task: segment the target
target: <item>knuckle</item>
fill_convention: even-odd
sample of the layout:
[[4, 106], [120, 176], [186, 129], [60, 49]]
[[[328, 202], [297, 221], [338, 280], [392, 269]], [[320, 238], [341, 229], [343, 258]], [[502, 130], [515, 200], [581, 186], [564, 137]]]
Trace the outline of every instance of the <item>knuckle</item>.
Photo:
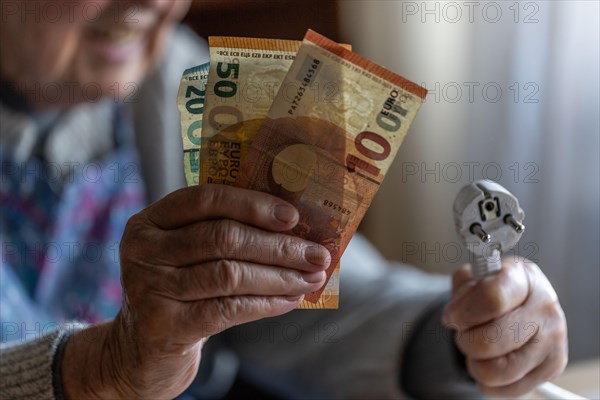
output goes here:
[[224, 250], [230, 251], [236, 249], [240, 244], [244, 236], [243, 234], [243, 230], [240, 224], [228, 219], [223, 219], [213, 224], [213, 239], [218, 247]]
[[[136, 214], [129, 219], [127, 223], [119, 245], [119, 253], [121, 277], [121, 282], [124, 289], [131, 289], [139, 286], [146, 274], [140, 274], [139, 267], [148, 267], [148, 263], [143, 261], [151, 257], [156, 247], [149, 248], [148, 243], [156, 243], [161, 238], [152, 234], [151, 229], [148, 225], [146, 219], [138, 214]], [[142, 279], [137, 275], [142, 275]]]
[[237, 297], [229, 297], [217, 302], [218, 306], [218, 313], [223, 320], [227, 323], [234, 323], [237, 319], [237, 317], [241, 309], [241, 299]]
[[286, 262], [292, 262], [296, 260], [300, 259], [301, 251], [301, 245], [295, 238], [289, 237], [281, 237], [281, 236], [277, 239], [277, 243], [278, 255]]
[[534, 262], [528, 259], [523, 257], [519, 257], [519, 262], [525, 272], [531, 276], [536, 276], [537, 274], [542, 273], [542, 272], [538, 265]]
[[255, 203], [245, 196], [244, 197], [237, 195], [235, 191], [240, 190], [226, 185], [208, 184], [206, 185], [201, 185], [202, 189], [198, 193], [199, 198], [198, 202], [201, 206], [211, 208], [218, 204], [220, 210], [227, 212], [235, 211], [241, 205], [244, 209], [244, 213], [253, 212], [251, 208], [246, 205]]
[[564, 372], [568, 364], [568, 359], [567, 350], [562, 350], [559, 356], [559, 360], [557, 364], [557, 369], [556, 367], [555, 375], [550, 379], [553, 379]]
[[220, 199], [221, 188], [217, 187], [220, 185], [200, 185], [197, 187], [196, 196], [197, 196], [196, 203], [201, 207], [209, 207], [213, 205], [213, 204], [217, 204]]
[[520, 365], [515, 358], [514, 353], [509, 353], [509, 354], [491, 359], [477, 362], [480, 367], [479, 376], [482, 378], [479, 380], [488, 386], [503, 386], [509, 384], [518, 380], [522, 374]]
[[216, 268], [217, 270], [215, 277], [216, 282], [214, 282], [220, 289], [226, 293], [231, 293], [235, 292], [235, 289], [240, 286], [241, 280], [240, 274], [235, 262], [228, 260], [220, 260], [217, 264]]
[[142, 213], [136, 213], [129, 218], [126, 224], [125, 230], [131, 229], [135, 227], [144, 223], [145, 222], [145, 218], [140, 214]]
[[270, 272], [269, 270], [268, 278], [272, 287], [280, 288], [280, 290], [290, 291], [298, 290], [298, 288], [304, 288], [305, 284], [302, 279], [301, 274], [294, 270], [286, 268], [276, 268]]
[[302, 285], [303, 281], [301, 275], [297, 271], [289, 269], [283, 268], [276, 268], [277, 275], [277, 279], [281, 282], [287, 285], [291, 285], [295, 286], [298, 285]]
[[495, 386], [498, 379], [498, 370], [495, 368], [493, 360], [488, 360], [484, 361], [469, 359], [468, 362], [468, 369], [470, 373], [478, 382], [482, 383], [487, 386]]
[[492, 351], [492, 346], [489, 341], [477, 339], [479, 340], [474, 340], [472, 347], [472, 351], [473, 355], [479, 358], [483, 358], [488, 356]]
[[563, 343], [567, 341], [567, 330], [565, 325], [561, 324], [560, 325], [553, 329], [553, 331], [551, 335], [551, 341], [556, 344], [559, 343]]
[[565, 369], [567, 365], [568, 361], [568, 357], [562, 352], [555, 356], [550, 365], [546, 373], [543, 377], [543, 381], [548, 381], [552, 380], [561, 374]]
[[468, 333], [466, 332], [457, 331], [454, 337], [454, 341], [457, 346], [461, 352], [467, 356], [470, 356], [471, 351], [469, 346], [471, 341], [470, 339], [469, 341]]
[[504, 313], [504, 312], [508, 311], [510, 303], [506, 290], [504, 290], [503, 285], [494, 285], [484, 292], [485, 293], [482, 297], [481, 301], [482, 301], [484, 307], [495, 315], [499, 315]]
[[551, 327], [551, 331], [549, 336], [551, 341], [555, 343], [561, 343], [567, 341], [567, 328], [566, 319], [563, 311], [557, 301], [555, 301], [544, 305], [542, 312], [544, 325]]
[[487, 344], [481, 339], [481, 335], [474, 332], [474, 331], [470, 330], [457, 333], [456, 337], [456, 341], [457, 345], [462, 352], [466, 355], [473, 358], [478, 359], [487, 354]]
[[267, 296], [258, 296], [253, 298], [252, 298], [240, 305], [243, 307], [241, 307], [240, 312], [243, 312], [247, 316], [251, 316], [253, 319], [271, 316], [273, 316], [274, 312], [277, 308], [273, 299]]
[[472, 344], [471, 344], [473, 355], [479, 358], [486, 358], [493, 354], [499, 342], [499, 329], [497, 325], [492, 323], [485, 326], [481, 332], [477, 332], [474, 336], [474, 338], [471, 338]]
[[565, 318], [562, 309], [557, 301], [553, 301], [545, 304], [542, 311], [544, 315], [545, 320], [550, 320], [554, 322], [562, 323]]
[[122, 237], [122, 239], [119, 245], [119, 250], [120, 254], [126, 256], [131, 253], [135, 253], [139, 246], [140, 242], [139, 238], [144, 236], [144, 232], [146, 228], [145, 220], [139, 213], [130, 217], [127, 222]]
[[244, 196], [243, 199], [242, 208], [244, 209], [244, 213], [248, 216], [250, 220], [259, 220], [264, 218], [265, 216], [262, 208], [258, 201], [254, 197], [250, 196]]

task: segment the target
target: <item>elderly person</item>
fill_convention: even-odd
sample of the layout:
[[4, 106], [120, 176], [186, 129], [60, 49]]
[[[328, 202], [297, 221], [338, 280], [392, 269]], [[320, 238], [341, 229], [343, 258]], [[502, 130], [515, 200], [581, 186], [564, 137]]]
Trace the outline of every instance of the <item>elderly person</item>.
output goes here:
[[[567, 360], [566, 322], [553, 288], [537, 266], [525, 260], [504, 260], [501, 273], [472, 285], [468, 265], [453, 274], [451, 302], [444, 295], [449, 286], [445, 279], [385, 261], [357, 234], [343, 259], [342, 296], [340, 310], [291, 312], [306, 294], [322, 286], [331, 257], [323, 246], [283, 234], [298, 222], [298, 212], [289, 204], [268, 194], [217, 185], [183, 188], [179, 126], [175, 97], [181, 71], [207, 60], [205, 44], [177, 24], [190, 4], [185, 1], [133, 1], [87, 0], [56, 2], [1, 0], [0, 36], [2, 203], [0, 215], [2, 242], [0, 398], [174, 398], [191, 386], [205, 388], [204, 395], [226, 392], [236, 374], [260, 387], [286, 397], [365, 397], [380, 398], [501, 395], [519, 395], [562, 372]], [[235, 368], [217, 368], [214, 354], [224, 348], [236, 359]], [[194, 378], [203, 364], [211, 373]], [[491, 326], [500, 330], [501, 335], [485, 335]]]

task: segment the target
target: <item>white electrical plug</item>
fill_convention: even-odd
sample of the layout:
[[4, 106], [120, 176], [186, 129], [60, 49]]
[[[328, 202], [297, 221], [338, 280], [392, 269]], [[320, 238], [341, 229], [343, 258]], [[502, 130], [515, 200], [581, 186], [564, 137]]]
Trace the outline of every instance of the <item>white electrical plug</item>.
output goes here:
[[461, 189], [455, 200], [453, 209], [456, 230], [467, 249], [473, 253], [472, 270], [474, 277], [478, 279], [491, 274], [497, 273], [501, 267], [501, 254], [513, 248], [519, 240], [525, 228], [522, 222], [525, 216], [516, 198], [502, 186], [492, 181], [482, 180], [467, 185]]
[[[501, 268], [501, 255], [514, 247], [518, 242], [525, 228], [522, 222], [525, 216], [524, 212], [519, 206], [518, 199], [502, 186], [490, 180], [481, 180], [467, 185], [461, 189], [456, 198], [453, 206], [455, 225], [457, 232], [463, 243], [473, 255], [471, 266], [474, 278], [479, 279], [499, 272]], [[535, 398], [548, 399], [585, 399], [580, 396], [548, 382], [538, 385], [535, 391]]]

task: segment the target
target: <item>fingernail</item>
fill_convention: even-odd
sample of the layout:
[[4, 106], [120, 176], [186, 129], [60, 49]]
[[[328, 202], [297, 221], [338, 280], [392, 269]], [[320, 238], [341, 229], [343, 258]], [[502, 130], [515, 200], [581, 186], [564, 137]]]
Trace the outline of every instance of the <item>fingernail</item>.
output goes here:
[[304, 256], [307, 261], [315, 265], [322, 266], [328, 266], [330, 262], [331, 257], [328, 251], [324, 247], [320, 246], [307, 246], [304, 251]]
[[281, 204], [274, 207], [274, 215], [276, 219], [284, 223], [288, 223], [293, 221], [296, 216], [296, 211], [292, 206]]
[[326, 275], [325, 271], [318, 271], [320, 272], [308, 273], [303, 273], [302, 276], [303, 280], [307, 283], [312, 284], [321, 282], [325, 280]]

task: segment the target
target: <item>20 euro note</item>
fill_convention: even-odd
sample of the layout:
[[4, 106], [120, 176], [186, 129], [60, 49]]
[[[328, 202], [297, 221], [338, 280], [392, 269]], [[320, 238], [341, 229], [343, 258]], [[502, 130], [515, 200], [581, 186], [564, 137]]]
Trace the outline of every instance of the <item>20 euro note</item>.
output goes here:
[[[329, 282], [319, 290], [306, 296], [306, 300], [316, 303], [317, 308], [337, 306], [337, 298], [327, 299], [322, 296], [323, 291], [336, 279], [335, 271], [339, 271], [339, 260], [365, 213], [390, 166], [426, 94], [426, 89], [348, 50], [313, 31], [308, 31], [294, 61], [281, 86], [295, 89], [286, 91], [279, 91], [241, 167], [241, 173], [236, 182], [237, 186], [274, 194], [294, 204], [300, 212], [300, 222], [290, 233], [321, 244], [329, 249], [333, 261], [327, 272]], [[308, 89], [313, 86], [322, 87], [332, 84], [337, 87], [337, 95], [329, 99], [315, 95]]]
[[206, 86], [208, 76], [209, 62], [201, 65], [185, 70], [182, 76], [177, 98], [177, 102], [180, 113], [181, 125], [181, 133], [183, 145], [183, 156], [185, 177], [188, 186], [197, 185], [199, 182], [199, 162], [201, 139], [202, 121], [204, 106]]

